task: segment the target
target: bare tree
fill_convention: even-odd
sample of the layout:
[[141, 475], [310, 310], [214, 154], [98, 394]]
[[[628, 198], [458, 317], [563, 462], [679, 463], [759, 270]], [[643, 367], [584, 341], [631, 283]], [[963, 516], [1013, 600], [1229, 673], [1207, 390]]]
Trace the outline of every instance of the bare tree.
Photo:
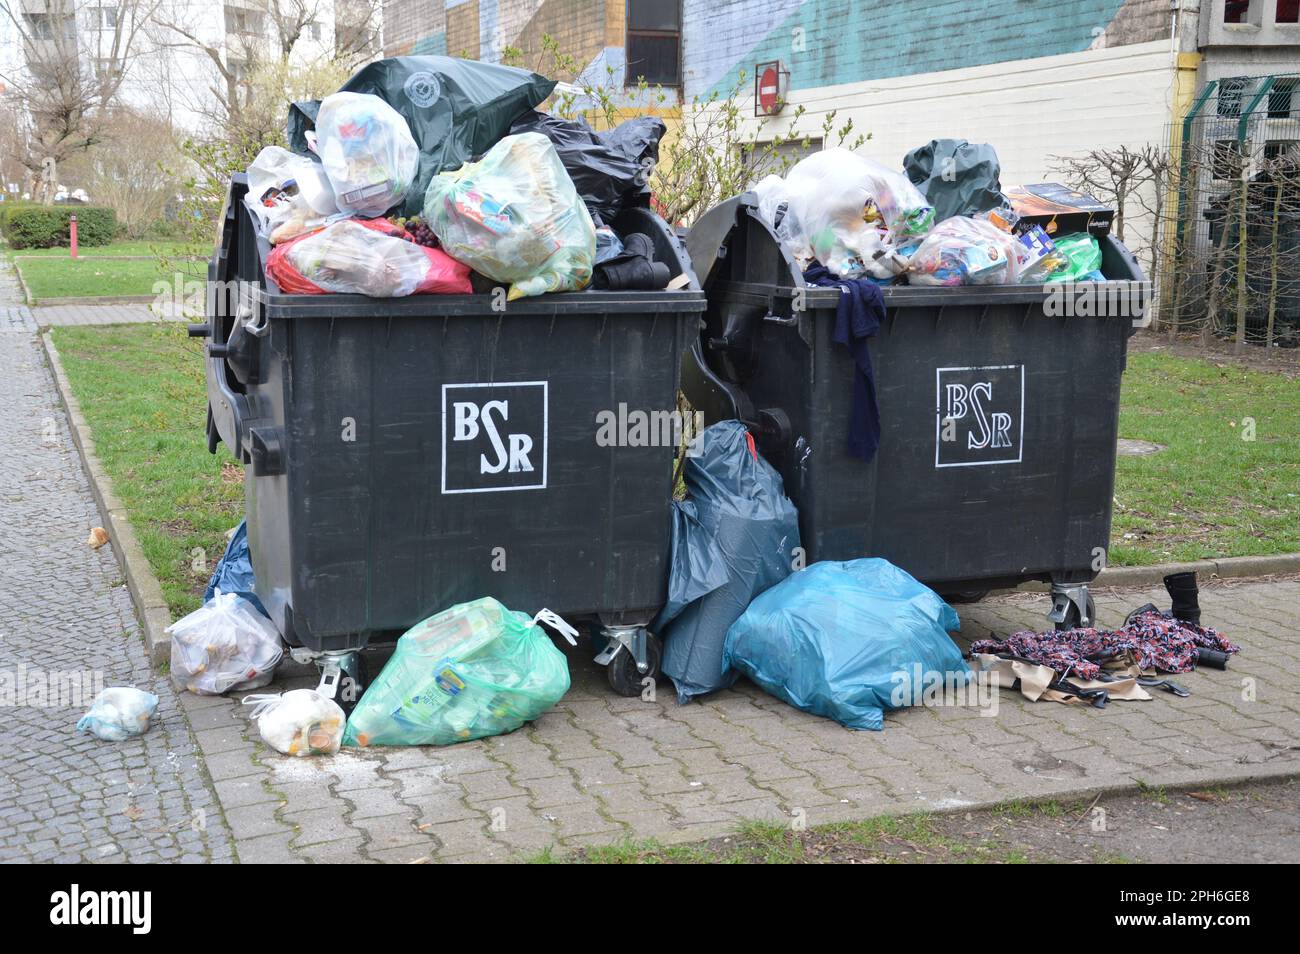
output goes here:
[[1123, 145], [1113, 149], [1097, 149], [1075, 157], [1052, 156], [1054, 166], [1074, 189], [1087, 193], [1100, 200], [1112, 203], [1115, 208], [1115, 234], [1120, 241], [1124, 240], [1125, 211], [1129, 198], [1150, 179], [1150, 171], [1144, 150], [1134, 151]]
[[97, 144], [134, 60], [148, 41], [147, 29], [161, 0], [118, 0], [114, 3], [79, 4], [72, 0], [0, 0], [0, 16], [11, 24], [20, 54], [19, 61], [0, 73], [0, 79], [13, 94], [26, 135], [15, 139], [16, 157], [35, 174]]

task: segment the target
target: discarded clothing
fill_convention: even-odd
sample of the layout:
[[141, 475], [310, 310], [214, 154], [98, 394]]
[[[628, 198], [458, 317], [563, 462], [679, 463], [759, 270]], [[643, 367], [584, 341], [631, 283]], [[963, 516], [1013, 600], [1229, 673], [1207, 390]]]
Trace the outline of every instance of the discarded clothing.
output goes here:
[[1135, 616], [1129, 623], [1117, 630], [1086, 628], [1038, 633], [1024, 631], [1013, 634], [1005, 640], [989, 639], [976, 641], [971, 648], [972, 653], [989, 653], [1010, 656], [1047, 666], [1063, 676], [1076, 676], [1085, 680], [1095, 679], [1102, 670], [1104, 662], [1130, 652], [1142, 672], [1157, 671], [1171, 673], [1189, 672], [1196, 668], [1195, 652], [1199, 646], [1230, 654], [1238, 653], [1240, 649], [1212, 629], [1184, 623], [1165, 613], [1147, 612]]
[[826, 287], [838, 286], [841, 292], [833, 338], [849, 350], [856, 367], [854, 378], [848, 445], [849, 454], [866, 461], [872, 460], [879, 444], [881, 425], [869, 340], [876, 335], [885, 316], [883, 293], [877, 284], [867, 279], [839, 279], [819, 263], [814, 262], [804, 273], [804, 280], [810, 284]]
[[667, 286], [673, 275], [668, 265], [654, 261], [654, 246], [651, 238], [641, 233], [631, 233], [622, 242], [622, 251], [594, 267], [593, 287], [603, 290], [661, 290]]

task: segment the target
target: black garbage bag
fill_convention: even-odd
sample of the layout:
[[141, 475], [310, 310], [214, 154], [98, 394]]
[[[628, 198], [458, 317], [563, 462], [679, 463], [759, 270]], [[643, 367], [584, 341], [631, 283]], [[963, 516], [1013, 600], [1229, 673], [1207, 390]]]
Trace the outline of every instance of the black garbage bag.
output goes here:
[[[406, 119], [420, 151], [419, 170], [401, 208], [402, 215], [419, 215], [430, 177], [482, 155], [510, 132], [511, 123], [549, 97], [556, 83], [526, 70], [444, 56], [401, 56], [374, 61], [354, 74], [339, 90], [378, 95]], [[298, 102], [290, 107], [287, 130], [290, 149], [308, 154], [306, 135], [314, 126], [319, 102]]]
[[1008, 204], [1001, 191], [999, 159], [993, 147], [986, 144], [973, 144], [965, 140], [939, 139], [912, 150], [904, 158], [904, 171], [935, 209], [934, 222], [940, 222], [957, 215], [972, 215]]
[[538, 132], [550, 139], [597, 225], [610, 223], [626, 204], [649, 194], [648, 177], [651, 167], [658, 158], [659, 142], [666, 130], [665, 124], [657, 118], [648, 116], [631, 119], [606, 132], [597, 132], [582, 120], [568, 120], [532, 110], [514, 122], [510, 133]]
[[680, 702], [733, 684], [738, 674], [724, 669], [723, 654], [727, 632], [755, 597], [791, 574], [800, 542], [797, 510], [785, 495], [780, 474], [759, 455], [743, 423], [726, 420], [705, 429], [683, 469], [689, 499], [675, 505], [668, 603], [651, 627], [664, 639], [663, 673], [673, 681]]

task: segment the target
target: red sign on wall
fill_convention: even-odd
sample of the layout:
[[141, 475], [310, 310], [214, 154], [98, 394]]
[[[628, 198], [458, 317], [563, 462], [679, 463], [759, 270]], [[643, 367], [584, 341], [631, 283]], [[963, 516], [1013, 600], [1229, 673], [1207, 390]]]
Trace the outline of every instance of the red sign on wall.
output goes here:
[[783, 109], [788, 85], [789, 73], [779, 61], [756, 64], [755, 71], [755, 116], [769, 116], [778, 114]]

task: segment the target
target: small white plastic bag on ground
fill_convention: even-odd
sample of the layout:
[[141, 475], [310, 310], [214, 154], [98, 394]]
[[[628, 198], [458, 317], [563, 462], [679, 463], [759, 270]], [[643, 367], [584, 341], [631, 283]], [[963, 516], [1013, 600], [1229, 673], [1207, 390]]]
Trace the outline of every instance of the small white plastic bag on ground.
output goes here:
[[166, 631], [171, 637], [171, 676], [176, 686], [199, 694], [218, 695], [233, 689], [246, 690], [258, 688], [269, 683], [282, 654], [279, 634], [269, 620], [238, 594], [219, 592], [203, 606], [174, 623]]
[[132, 687], [114, 687], [105, 689], [98, 694], [87, 712], [81, 717], [76, 726], [77, 731], [86, 731], [105, 741], [123, 741], [129, 737], [142, 734], [148, 729], [150, 719], [156, 710], [158, 703], [157, 696]]
[[383, 99], [371, 94], [340, 92], [325, 97], [319, 108], [315, 125], [315, 151], [320, 157], [340, 210], [363, 216], [380, 216], [404, 198], [418, 170], [419, 151], [405, 119]]
[[255, 706], [250, 716], [257, 722], [259, 734], [266, 743], [281, 753], [297, 757], [335, 754], [339, 749], [345, 725], [345, 715], [336, 702], [311, 689], [298, 689], [279, 694], [251, 695], [243, 699], [243, 704]]

